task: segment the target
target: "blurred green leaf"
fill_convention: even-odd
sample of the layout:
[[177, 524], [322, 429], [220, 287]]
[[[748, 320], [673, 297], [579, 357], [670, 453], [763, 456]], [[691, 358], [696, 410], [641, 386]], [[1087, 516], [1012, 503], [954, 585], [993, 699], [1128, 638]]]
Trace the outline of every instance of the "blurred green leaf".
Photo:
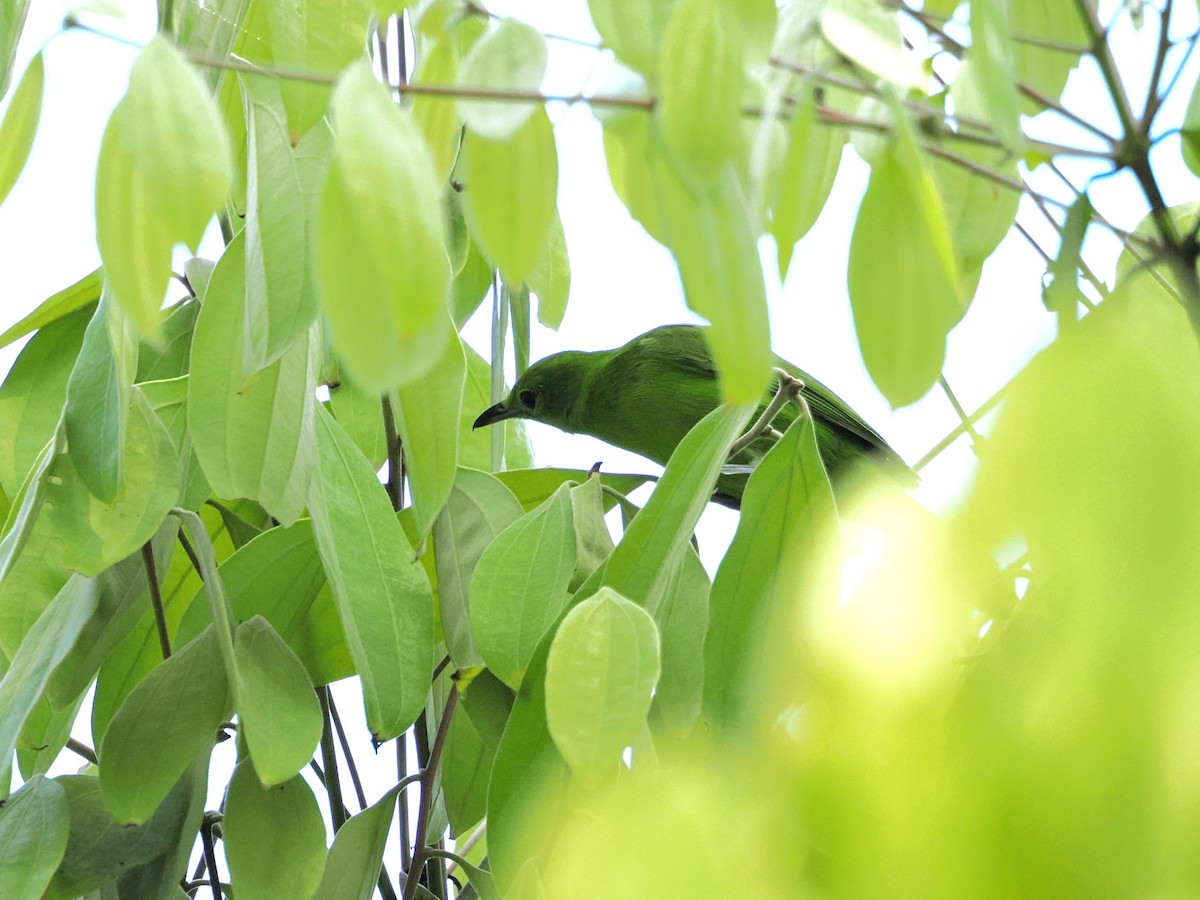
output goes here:
[[972, 90], [980, 95], [979, 108], [987, 111], [987, 118], [1004, 148], [1014, 155], [1020, 155], [1024, 142], [1020, 120], [1020, 97], [1013, 76], [1017, 45], [1013, 40], [1013, 8], [1009, 0], [991, 0], [972, 4], [970, 10], [971, 45], [968, 55], [970, 66], [960, 70], [955, 80], [956, 90], [961, 79], [968, 77]]
[[[536, 29], [514, 18], [502, 18], [498, 27], [474, 43], [461, 65], [458, 82], [464, 88], [480, 88], [486, 91], [539, 92], [546, 69], [548, 57], [545, 37]], [[538, 103], [496, 102], [492, 99], [461, 96], [456, 101], [458, 115], [472, 132], [493, 141], [505, 141], [512, 137], [537, 109]]]
[[538, 297], [538, 321], [545, 326], [556, 330], [562, 323], [566, 311], [570, 290], [571, 274], [568, 250], [561, 220], [556, 211], [542, 255], [535, 269], [528, 278], [528, 286]]
[[[0, 147], [5, 148], [0, 155], [0, 205], [17, 181], [30, 153], [37, 130], [41, 111], [44, 86], [44, 66], [42, 54], [38, 53], [29, 64], [16, 90], [0, 123]], [[6, 75], [11, 69], [5, 68]]]
[[27, 334], [47, 327], [83, 307], [99, 301], [103, 284], [102, 269], [96, 269], [73, 284], [56, 293], [41, 303], [35, 310], [7, 329], [0, 337], [0, 347], [5, 347]]
[[461, 166], [466, 215], [473, 238], [510, 285], [518, 286], [534, 273], [547, 244], [555, 217], [558, 179], [558, 162], [553, 130], [544, 110], [537, 110], [505, 142], [490, 140], [468, 129], [463, 145]]
[[392, 788], [377, 802], [349, 819], [338, 832], [329, 851], [322, 877], [314, 896], [327, 900], [368, 900], [374, 892], [387, 838], [401, 789], [398, 785]]
[[652, 0], [648, 2], [631, 4], [620, 0], [589, 0], [588, 6], [593, 22], [605, 45], [613, 50], [621, 61], [651, 77], [657, 74], [661, 52], [672, 13], [679, 4], [679, 0]]
[[377, 394], [425, 373], [437, 362], [443, 347], [442, 315], [447, 306], [450, 276], [438, 175], [421, 133], [410, 112], [396, 105], [365, 62], [349, 68], [339, 81], [332, 103], [335, 137], [333, 154], [321, 195], [315, 238], [315, 270], [321, 305], [335, 349], [349, 373], [364, 389]]
[[147, 45], [133, 65], [127, 93], [114, 110], [101, 142], [96, 181], [97, 240], [107, 280], [116, 301], [144, 337], [154, 343], [161, 341], [161, 305], [170, 274], [171, 250], [177, 242], [195, 249], [209, 220], [230, 189], [232, 168], [230, 140], [200, 76], [165, 38], [156, 38]]

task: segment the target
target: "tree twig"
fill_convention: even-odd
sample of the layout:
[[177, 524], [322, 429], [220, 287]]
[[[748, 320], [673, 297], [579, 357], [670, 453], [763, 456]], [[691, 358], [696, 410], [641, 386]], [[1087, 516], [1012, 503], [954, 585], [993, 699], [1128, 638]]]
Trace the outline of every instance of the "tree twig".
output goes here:
[[150, 598], [155, 620], [163, 660], [170, 658], [171, 652], [170, 638], [160, 586], [158, 581], [156, 565], [152, 541], [148, 541], [141, 546], [141, 552], [149, 589]]

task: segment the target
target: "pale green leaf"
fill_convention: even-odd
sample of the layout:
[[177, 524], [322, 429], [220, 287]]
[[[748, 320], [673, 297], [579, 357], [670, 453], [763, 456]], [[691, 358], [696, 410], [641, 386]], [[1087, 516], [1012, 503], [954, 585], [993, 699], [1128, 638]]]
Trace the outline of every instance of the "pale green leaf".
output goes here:
[[710, 581], [704, 567], [694, 549], [689, 547], [683, 554], [676, 572], [665, 593], [663, 602], [655, 616], [661, 643], [661, 676], [655, 692], [650, 718], [656, 733], [663, 730], [669, 735], [691, 735], [701, 710], [705, 682], [704, 645], [709, 618]]
[[57, 664], [67, 655], [96, 604], [97, 595], [94, 581], [74, 574], [41, 615], [25, 637], [0, 682], [0, 760], [4, 761], [0, 768], [7, 768], [25, 720], [33, 709]]
[[[279, 67], [331, 78], [356, 60], [364, 57], [368, 19], [367, 9], [359, 2], [325, 2], [321, 0], [282, 0], [266, 4], [272, 62]], [[319, 81], [284, 78], [280, 83], [293, 145], [324, 116], [330, 101], [330, 85]]]
[[[548, 55], [545, 38], [537, 29], [516, 19], [504, 17], [497, 28], [475, 43], [463, 61], [459, 74], [459, 83], [462, 87], [496, 91], [527, 92], [535, 94], [539, 91], [546, 70]], [[494, 141], [504, 141], [510, 138], [537, 109], [537, 103], [520, 103], [460, 96], [456, 102], [459, 116], [471, 130]]]
[[133, 387], [127, 426], [122, 437], [121, 458], [128, 473], [137, 473], [137, 478], [126, 477], [123, 491], [112, 505], [99, 501], [88, 489], [76, 467], [70, 449], [52, 462], [43, 515], [50, 533], [62, 540], [61, 561], [68, 568], [90, 575], [96, 575], [132, 553], [153, 536], [178, 498], [180, 478], [179, 460], [173, 441], [139, 389]]
[[722, 393], [727, 403], [758, 401], [767, 382], [770, 353], [770, 337], [765, 285], [757, 245], [757, 230], [748, 198], [732, 164], [725, 166], [710, 189], [697, 194], [676, 175], [666, 157], [652, 148], [651, 165], [655, 195], [668, 246], [676, 257], [688, 306], [712, 324], [707, 337], [721, 376]]
[[315, 325], [277, 361], [250, 377], [242, 369], [244, 338], [244, 239], [240, 235], [227, 247], [214, 272], [193, 334], [187, 405], [188, 428], [196, 454], [217, 496], [250, 498], [259, 502], [284, 524], [291, 524], [302, 512], [313, 465], [314, 392], [317, 374], [319, 337]]
[[0, 100], [7, 92], [10, 82], [16, 49], [25, 21], [29, 6], [29, 0], [5, 0], [0, 6]]
[[387, 459], [386, 437], [380, 398], [364, 392], [352, 381], [345, 381], [329, 389], [330, 408], [337, 420], [369, 462], [374, 470], [378, 470]]
[[439, 605], [447, 649], [456, 666], [461, 669], [484, 664], [472, 638], [469, 619], [471, 576], [481, 556], [498, 534], [522, 516], [523, 510], [511, 492], [492, 475], [469, 468], [459, 468], [450, 494], [433, 526], [432, 534], [437, 568]]
[[751, 721], [760, 692], [767, 629], [786, 615], [785, 607], [795, 596], [795, 584], [816, 569], [814, 541], [836, 516], [830, 485], [817, 448], [812, 417], [798, 417], [752, 472], [746, 487], [737, 532], [717, 571], [710, 596], [708, 632], [704, 642], [704, 715], [714, 730], [729, 733]]
[[958, 296], [959, 270], [954, 258], [951, 234], [937, 186], [925, 166], [903, 115], [896, 115], [896, 134], [874, 166], [858, 215], [850, 246], [848, 286], [859, 345], [869, 374], [894, 408], [918, 401], [938, 379], [944, 361], [947, 332], [962, 315], [963, 307]]
[[570, 588], [573, 592], [608, 558], [614, 548], [612, 537], [604, 520], [605, 508], [601, 475], [592, 472], [581, 484], [570, 488], [572, 507], [572, 518], [576, 541], [576, 553], [575, 570], [571, 580]]
[[447, 319], [443, 356], [427, 373], [397, 389], [398, 401], [394, 406], [396, 427], [402, 442], [417, 531], [422, 537], [427, 534], [450, 492], [455, 476], [461, 406], [466, 373], [466, 361], [458, 335]]
[[97, 167], [96, 194], [97, 240], [107, 279], [116, 301], [144, 337], [156, 343], [161, 337], [160, 309], [170, 275], [171, 249], [180, 241], [195, 249], [210, 218], [228, 193], [233, 175], [229, 138], [204, 83], [193, 67], [162, 37], [152, 39], [133, 65], [127, 93], [115, 108], [103, 135]]
[[235, 637], [235, 654], [238, 660], [237, 713], [258, 777], [264, 787], [280, 785], [298, 773], [313, 755], [322, 732], [322, 716], [312, 685], [300, 660], [265, 618], [257, 615], [238, 626]]
[[539, 322], [547, 327], [557, 330], [564, 318], [570, 292], [571, 274], [567, 243], [561, 221], [556, 211], [542, 255], [535, 269], [528, 278], [528, 287], [538, 298], [537, 318]]
[[[737, 407], [721, 406], [705, 417], [686, 435], [673, 453], [650, 499], [628, 527], [605, 567], [601, 571], [603, 584], [646, 608], [657, 619], [674, 568], [687, 547], [699, 517], [710, 497], [730, 446], [744, 428], [754, 408], [753, 403]], [[587, 584], [579, 592], [586, 593]]]
[[470, 623], [475, 645], [491, 672], [511, 687], [517, 688], [539, 642], [568, 601], [567, 590], [575, 567], [576, 551], [570, 491], [565, 484], [541, 505], [503, 530], [480, 555], [470, 582]]
[[40, 900], [68, 846], [69, 822], [66, 793], [58, 782], [36, 774], [7, 800], [0, 812], [0, 858], [5, 862], [0, 868], [0, 895], [13, 900]]
[[216, 634], [210, 629], [165, 660], [134, 687], [109, 724], [99, 748], [101, 786], [106, 804], [120, 822], [138, 824], [147, 820], [198, 754], [214, 743], [216, 730], [229, 711], [229, 693]]
[[0, 483], [13, 498], [29, 470], [57, 428], [65, 399], [67, 383], [92, 312], [91, 308], [85, 306], [42, 326], [22, 349], [0, 388], [0, 432], [6, 436], [0, 443]]
[[413, 554], [381, 484], [360, 452], [323, 408], [318, 408], [317, 442], [318, 464], [311, 486], [309, 500], [317, 546], [336, 600], [350, 650], [362, 683], [368, 723], [377, 741], [393, 738], [412, 724], [423, 707], [433, 666], [433, 594], [425, 571]]
[[770, 202], [771, 214], [770, 230], [776, 241], [780, 275], [786, 277], [795, 243], [811, 229], [824, 207], [839, 169], [846, 136], [844, 129], [835, 126], [817, 123], [814, 86], [806, 82], [801, 85], [799, 101], [791, 108], [791, 120], [788, 126], [786, 150]]
[[44, 84], [44, 66], [41, 52], [31, 61], [11, 99], [0, 125], [0, 201], [1, 205], [19, 177], [32, 148], [40, 117]]
[[347, 371], [365, 390], [380, 393], [429, 370], [441, 355], [443, 334], [442, 317], [447, 306], [450, 277], [438, 174], [420, 130], [409, 112], [396, 106], [365, 63], [350, 67], [340, 80], [332, 102], [335, 132], [334, 150], [321, 197], [316, 231], [315, 270], [322, 308], [334, 346]]
[[[1078, 3], [1046, 3], [1041, 0], [1010, 0], [1015, 71], [1010, 76], [1054, 101], [1059, 99], [1069, 75], [1091, 43]], [[1041, 112], [1041, 105], [1030, 102], [1030, 112]], [[1076, 48], [1078, 52], [1063, 51], [1062, 47]], [[1055, 46], [1043, 46], [1039, 39]]]
[[593, 21], [605, 45], [613, 50], [621, 61], [649, 76], [657, 75], [663, 44], [671, 16], [680, 0], [647, 0], [647, 2], [631, 3], [624, 0], [589, 0], [588, 6]]
[[1181, 148], [1183, 160], [1193, 174], [1200, 174], [1200, 79], [1196, 80], [1192, 90], [1181, 128]]
[[820, 15], [820, 27], [823, 37], [840, 53], [864, 69], [903, 91], [912, 90], [922, 91], [927, 81], [920, 58], [904, 45], [895, 11], [865, 0], [831, 0]]
[[723, 167], [737, 155], [742, 136], [741, 117], [743, 74], [742, 52], [737, 31], [717, 0], [682, 0], [673, 13], [667, 28], [661, 53], [661, 95], [657, 108], [664, 143], [678, 172], [699, 188], [710, 185]]
[[326, 853], [326, 832], [320, 809], [307, 783], [299, 775], [267, 789], [260, 784], [261, 776], [249, 760], [242, 760], [235, 769], [227, 793], [222, 824], [227, 861], [240, 900], [272, 900], [283, 897], [305, 900], [313, 896], [322, 876]]
[[76, 470], [95, 497], [110, 505], [116, 500], [123, 483], [121, 447], [124, 432], [127, 427], [132, 386], [138, 363], [138, 345], [126, 318], [103, 295], [86, 330], [82, 346], [68, 382], [63, 420], [69, 449]]
[[959, 71], [954, 83], [956, 92], [960, 90], [960, 81], [967, 77], [970, 90], [980, 95], [978, 107], [987, 111], [987, 118], [1003, 146], [1014, 155], [1020, 155], [1024, 141], [1020, 121], [1020, 98], [1013, 76], [1016, 45], [1012, 40], [1012, 12], [1010, 0], [979, 0], [970, 6], [971, 45], [968, 55], [969, 66]]
[[[457, 101], [451, 97], [417, 94], [412, 99], [412, 115], [421, 130], [434, 161], [436, 174], [444, 178], [449, 177], [457, 160], [461, 136], [461, 122], [457, 109]], [[431, 43], [420, 56], [412, 80], [413, 84], [451, 85], [456, 83], [459, 69], [459, 60], [453, 42], [447, 39]]]
[[247, 189], [248, 201], [245, 219], [245, 347], [242, 368], [253, 374], [276, 360], [298, 340], [302, 340], [317, 316], [317, 300], [309, 266], [296, 263], [307, 255], [310, 221], [306, 215], [299, 163], [288, 132], [288, 126], [274, 80], [246, 79], [243, 83], [247, 124]]
[[46, 299], [32, 312], [0, 334], [0, 348], [7, 346], [25, 335], [43, 328], [69, 315], [82, 307], [97, 302], [101, 294], [103, 284], [102, 269], [96, 269], [73, 284]]
[[659, 637], [653, 618], [642, 608], [609, 588], [604, 588], [574, 607], [561, 622], [551, 645], [546, 668], [546, 716], [549, 729], [557, 747], [576, 775], [589, 780], [614, 776], [620, 765], [622, 753], [633, 741], [645, 721], [660, 672]]
[[492, 141], [468, 130], [464, 143], [460, 165], [465, 186], [465, 211], [473, 238], [510, 285], [519, 285], [533, 274], [548, 242], [556, 211], [558, 163], [553, 130], [544, 110], [538, 110], [505, 142]]

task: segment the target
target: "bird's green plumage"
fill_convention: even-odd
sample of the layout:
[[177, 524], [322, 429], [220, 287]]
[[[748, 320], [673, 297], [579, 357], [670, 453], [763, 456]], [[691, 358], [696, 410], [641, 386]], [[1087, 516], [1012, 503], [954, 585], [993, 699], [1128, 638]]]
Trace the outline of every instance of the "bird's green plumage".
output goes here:
[[[569, 351], [551, 355], [527, 368], [505, 400], [480, 415], [476, 427], [509, 418], [530, 418], [569, 432], [587, 434], [664, 464], [692, 426], [722, 402], [718, 374], [701, 326], [671, 325], [654, 329], [613, 350], [593, 352]], [[828, 388], [796, 366], [777, 358], [774, 363], [802, 380], [804, 396], [813, 415], [819, 450], [833, 479], [867, 456], [911, 479], [911, 473], [878, 433]], [[772, 444], [766, 436], [752, 443], [731, 463], [754, 465]], [[718, 492], [739, 498], [746, 478], [726, 475], [718, 482]], [[787, 403], [775, 422], [780, 431], [798, 415], [795, 406]], [[762, 412], [775, 390], [773, 384], [759, 405]]]

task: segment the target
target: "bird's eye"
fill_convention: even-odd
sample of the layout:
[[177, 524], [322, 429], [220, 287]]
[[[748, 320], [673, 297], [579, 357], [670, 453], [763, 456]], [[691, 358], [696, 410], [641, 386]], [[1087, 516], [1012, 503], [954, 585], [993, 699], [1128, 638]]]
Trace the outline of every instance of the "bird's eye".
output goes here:
[[535, 408], [538, 396], [537, 392], [533, 390], [522, 390], [519, 395], [519, 399], [524, 406], [531, 410]]

